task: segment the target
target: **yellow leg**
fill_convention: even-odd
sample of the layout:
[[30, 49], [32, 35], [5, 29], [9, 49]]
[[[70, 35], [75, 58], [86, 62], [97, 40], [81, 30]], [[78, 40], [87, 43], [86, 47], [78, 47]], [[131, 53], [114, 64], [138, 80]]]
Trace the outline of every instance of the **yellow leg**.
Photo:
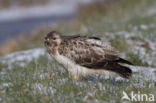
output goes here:
[[72, 79], [77, 80], [79, 79], [79, 75], [71, 74], [70, 74], [72, 78]]

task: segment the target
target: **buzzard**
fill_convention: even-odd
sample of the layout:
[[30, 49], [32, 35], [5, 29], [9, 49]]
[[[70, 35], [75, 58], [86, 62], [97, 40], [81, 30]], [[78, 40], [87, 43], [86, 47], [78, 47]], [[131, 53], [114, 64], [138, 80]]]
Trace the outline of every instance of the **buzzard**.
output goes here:
[[132, 72], [130, 68], [127, 67], [122, 65], [122, 64], [126, 64], [133, 65], [128, 61], [123, 59], [118, 56], [118, 51], [106, 43], [100, 40], [100, 38], [94, 37], [83, 36], [79, 35], [65, 36], [61, 35], [59, 32], [53, 31], [46, 35], [44, 43], [46, 48], [48, 52], [56, 61], [67, 69], [70, 75], [73, 79], [77, 79], [81, 76], [85, 76], [97, 74], [111, 75], [112, 76], [116, 75], [116, 74], [122, 77], [127, 79], [131, 76]]

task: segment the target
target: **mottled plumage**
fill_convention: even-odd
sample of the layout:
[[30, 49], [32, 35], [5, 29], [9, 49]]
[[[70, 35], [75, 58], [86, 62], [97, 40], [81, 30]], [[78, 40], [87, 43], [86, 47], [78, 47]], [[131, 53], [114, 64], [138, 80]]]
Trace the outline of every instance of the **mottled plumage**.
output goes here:
[[118, 56], [118, 51], [112, 47], [108, 44], [100, 40], [99, 38], [95, 37], [91, 37], [78, 35], [68, 36], [61, 36], [59, 32], [54, 31], [49, 33], [48, 33], [46, 37], [45, 38], [45, 45], [49, 53], [58, 63], [63, 65], [75, 79], [79, 77], [80, 75], [87, 76], [85, 75], [100, 74], [105, 74], [107, 75], [118, 74], [123, 77], [126, 78], [130, 77], [132, 73], [132, 71], [127, 67], [120, 65], [122, 64], [120, 63], [131, 64], [130, 62], [119, 57]]

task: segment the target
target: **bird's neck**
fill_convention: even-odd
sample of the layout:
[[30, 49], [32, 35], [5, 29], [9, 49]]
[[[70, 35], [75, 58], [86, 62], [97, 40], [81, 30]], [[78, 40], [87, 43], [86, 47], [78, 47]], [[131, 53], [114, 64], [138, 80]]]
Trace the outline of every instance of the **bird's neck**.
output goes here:
[[50, 50], [53, 56], [59, 55], [58, 48], [58, 46], [54, 46], [53, 48], [50, 48]]

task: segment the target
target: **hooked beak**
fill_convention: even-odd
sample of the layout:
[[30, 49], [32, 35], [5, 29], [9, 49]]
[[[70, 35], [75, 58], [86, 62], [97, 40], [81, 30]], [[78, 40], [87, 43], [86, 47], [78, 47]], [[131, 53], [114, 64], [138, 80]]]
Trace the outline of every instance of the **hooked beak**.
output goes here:
[[46, 45], [44, 46], [49, 46], [50, 44], [50, 39], [49, 38], [45, 38], [44, 44]]

